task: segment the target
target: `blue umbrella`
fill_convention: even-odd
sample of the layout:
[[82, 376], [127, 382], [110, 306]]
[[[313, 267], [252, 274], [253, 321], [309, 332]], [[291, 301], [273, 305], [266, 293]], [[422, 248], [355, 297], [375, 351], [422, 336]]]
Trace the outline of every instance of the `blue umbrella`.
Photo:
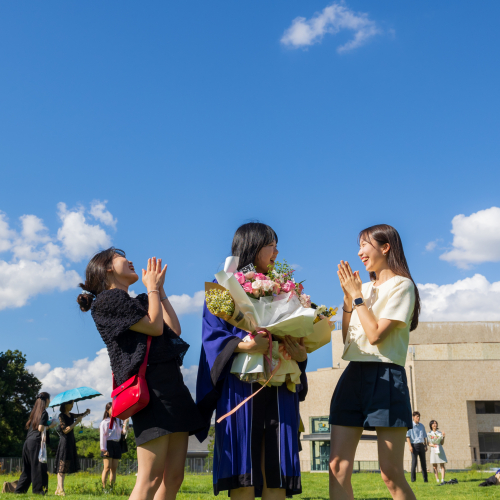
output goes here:
[[72, 389], [61, 393], [54, 397], [49, 406], [52, 407], [59, 406], [64, 403], [72, 401], [76, 402], [97, 397], [103, 395], [90, 387], [80, 387], [78, 388]]

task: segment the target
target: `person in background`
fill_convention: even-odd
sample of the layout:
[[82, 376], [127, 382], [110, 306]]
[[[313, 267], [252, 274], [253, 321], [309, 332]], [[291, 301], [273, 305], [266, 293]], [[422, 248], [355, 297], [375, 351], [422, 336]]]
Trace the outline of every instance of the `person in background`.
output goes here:
[[48, 480], [47, 463], [39, 463], [39, 455], [42, 442], [49, 443], [48, 429], [55, 427], [58, 421], [50, 422], [46, 409], [50, 402], [50, 395], [45, 392], [41, 392], [37, 397], [29, 418], [26, 424], [26, 428], [28, 431], [22, 454], [23, 462], [23, 468], [22, 473], [16, 488], [15, 493], [26, 493], [32, 483], [32, 492], [35, 494], [45, 494], [48, 489]]
[[112, 402], [106, 404], [102, 422], [100, 425], [100, 442], [101, 456], [103, 460], [102, 485], [105, 490], [108, 474], [110, 477], [110, 485], [112, 489], [116, 481], [116, 475], [119, 461], [122, 455], [121, 437], [125, 435], [127, 430], [128, 419], [123, 422], [120, 419], [116, 418], [113, 424], [112, 428], [110, 428]]
[[500, 469], [498, 469], [495, 474], [486, 479], [486, 480], [478, 485], [479, 486], [484, 487], [496, 485], [500, 485]]
[[427, 436], [428, 438], [428, 444], [430, 448], [430, 462], [433, 467], [436, 480], [439, 484], [438, 463], [441, 467], [441, 482], [444, 483], [445, 473], [445, 465], [447, 462], [447, 458], [443, 448], [445, 437], [445, 433], [438, 430], [438, 422], [432, 419], [429, 425], [430, 431]]
[[65, 496], [64, 485], [65, 474], [78, 472], [79, 466], [75, 438], [73, 428], [86, 416], [91, 413], [88, 408], [83, 414], [78, 414], [70, 413], [73, 406], [73, 401], [64, 403], [60, 406], [59, 423], [59, 429], [60, 439], [56, 454], [54, 465], [54, 473], [57, 473], [58, 485], [54, 495]]
[[417, 411], [413, 411], [413, 428], [408, 430], [406, 438], [409, 446], [409, 450], [412, 455], [411, 478], [412, 483], [416, 481], [416, 470], [418, 458], [419, 456], [424, 482], [428, 482], [428, 478], [426, 460], [426, 453], [428, 448], [427, 443], [427, 434], [424, 425], [420, 423], [420, 413]]

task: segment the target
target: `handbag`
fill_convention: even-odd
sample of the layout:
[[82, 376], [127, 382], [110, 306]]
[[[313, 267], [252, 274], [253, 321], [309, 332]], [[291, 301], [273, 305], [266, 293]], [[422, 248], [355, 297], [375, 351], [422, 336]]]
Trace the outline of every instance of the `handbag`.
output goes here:
[[47, 431], [43, 431], [43, 433], [40, 450], [39, 452], [38, 459], [40, 463], [47, 463], [47, 452], [45, 438], [45, 432]]
[[139, 369], [138, 373], [130, 378], [122, 384], [117, 387], [113, 373], [113, 390], [111, 394], [112, 402], [111, 416], [110, 420], [109, 429], [113, 428], [114, 421], [117, 417], [123, 420], [132, 416], [147, 406], [150, 399], [149, 392], [145, 376], [152, 337], [148, 336], [147, 341], [147, 345], [145, 357]]

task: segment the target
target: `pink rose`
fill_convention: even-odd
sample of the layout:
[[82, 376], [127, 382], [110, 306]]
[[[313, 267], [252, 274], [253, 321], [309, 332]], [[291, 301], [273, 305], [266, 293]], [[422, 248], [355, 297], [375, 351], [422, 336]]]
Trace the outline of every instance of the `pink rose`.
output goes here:
[[305, 308], [310, 308], [311, 306], [311, 299], [309, 295], [303, 294], [302, 294], [299, 299], [301, 303], [301, 305]]
[[246, 293], [251, 294], [253, 293], [252, 283], [250, 282], [246, 282], [242, 284], [243, 289]]
[[254, 279], [255, 275], [256, 274], [252, 271], [251, 272], [245, 273], [244, 277], [248, 280]]
[[270, 279], [267, 276], [261, 273], [255, 273], [254, 278], [256, 280], [262, 280], [262, 281]]
[[295, 289], [295, 283], [291, 282], [293, 281], [289, 281], [281, 285], [282, 292], [283, 291], [287, 293]]
[[238, 272], [234, 274], [234, 275], [238, 282], [242, 285], [245, 283], [246, 279], [244, 274], [240, 272]]
[[274, 282], [274, 292], [275, 294], [279, 294], [281, 291], [280, 284], [276, 282]]

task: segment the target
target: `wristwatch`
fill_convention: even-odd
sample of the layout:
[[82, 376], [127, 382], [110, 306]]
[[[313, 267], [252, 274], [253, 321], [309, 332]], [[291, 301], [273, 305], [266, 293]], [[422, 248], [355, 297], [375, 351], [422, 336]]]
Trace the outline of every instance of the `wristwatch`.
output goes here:
[[354, 307], [357, 307], [363, 305], [365, 303], [363, 298], [355, 298], [353, 302]]

